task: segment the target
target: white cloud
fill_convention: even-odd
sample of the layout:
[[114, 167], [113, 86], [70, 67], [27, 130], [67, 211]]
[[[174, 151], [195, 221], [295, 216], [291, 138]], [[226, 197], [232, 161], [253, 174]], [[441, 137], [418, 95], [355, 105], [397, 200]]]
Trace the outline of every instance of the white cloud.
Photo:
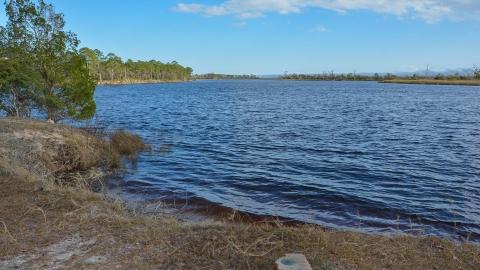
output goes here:
[[480, 0], [228, 0], [219, 5], [189, 4], [179, 3], [173, 10], [178, 12], [195, 13], [199, 13], [207, 17], [227, 15], [234, 15], [242, 19], [256, 18], [265, 16], [265, 13], [274, 12], [281, 14], [300, 13], [307, 8], [320, 8], [335, 11], [339, 13], [345, 13], [351, 10], [371, 10], [378, 13], [392, 14], [398, 16], [407, 16], [424, 20], [428, 23], [436, 23], [446, 18], [457, 20], [465, 20], [467, 19], [480, 20]]
[[178, 12], [189, 13], [200, 13], [207, 8], [207, 6], [200, 4], [187, 4], [179, 3], [176, 8], [173, 9]]
[[408, 69], [410, 71], [418, 71], [419, 69], [419, 68], [414, 66], [408, 65], [401, 65], [400, 67], [404, 69]]
[[238, 22], [240, 23], [234, 23], [230, 25], [234, 27], [242, 28], [248, 25], [246, 24], [248, 23], [242, 22]]
[[326, 28], [320, 25], [318, 25], [316, 29], [317, 29], [317, 31], [321, 32], [325, 32], [328, 30]]
[[255, 18], [264, 17], [266, 16], [262, 13], [260, 12], [244, 12], [246, 13], [241, 13], [237, 15], [238, 18], [243, 19], [250, 19]]

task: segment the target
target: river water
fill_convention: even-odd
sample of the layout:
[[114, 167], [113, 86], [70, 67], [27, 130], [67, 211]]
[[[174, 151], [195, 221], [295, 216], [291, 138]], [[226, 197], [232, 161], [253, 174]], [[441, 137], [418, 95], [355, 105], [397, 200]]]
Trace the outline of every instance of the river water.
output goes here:
[[121, 127], [138, 132], [156, 148], [165, 143], [171, 143], [172, 151], [167, 155], [155, 152], [141, 154], [135, 167], [127, 172], [121, 180], [123, 195], [147, 200], [188, 201], [188, 207], [205, 208], [219, 206], [235, 209], [260, 216], [267, 215], [308, 222], [336, 228], [359, 228], [371, 232], [399, 230], [406, 232], [410, 230], [463, 240], [470, 234], [470, 241], [478, 241], [480, 235], [480, 87], [382, 84], [371, 82], [304, 82], [258, 80], [254, 81], [200, 81], [185, 83], [107, 86], [98, 86], [95, 96], [100, 120], [110, 127]]

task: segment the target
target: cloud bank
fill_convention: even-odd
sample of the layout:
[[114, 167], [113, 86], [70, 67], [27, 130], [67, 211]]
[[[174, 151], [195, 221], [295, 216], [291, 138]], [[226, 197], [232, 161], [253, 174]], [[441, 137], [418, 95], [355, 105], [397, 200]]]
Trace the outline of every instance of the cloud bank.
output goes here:
[[190, 4], [180, 3], [172, 10], [179, 12], [190, 13], [197, 13], [208, 17], [228, 15], [234, 15], [241, 19], [247, 19], [264, 17], [266, 13], [273, 12], [281, 14], [299, 13], [308, 8], [320, 8], [335, 11], [339, 13], [346, 13], [350, 10], [370, 10], [379, 13], [392, 14], [398, 16], [408, 16], [413, 18], [425, 20], [428, 23], [436, 23], [446, 18], [454, 20], [480, 20], [480, 0], [228, 0], [218, 5], [208, 5], [193, 3]]

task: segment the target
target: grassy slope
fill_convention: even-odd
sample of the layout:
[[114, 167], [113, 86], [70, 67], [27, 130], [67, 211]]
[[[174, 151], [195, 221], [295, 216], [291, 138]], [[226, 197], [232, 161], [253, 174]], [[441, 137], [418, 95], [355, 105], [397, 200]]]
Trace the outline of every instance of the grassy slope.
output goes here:
[[[376, 235], [367, 235], [359, 232], [328, 230], [308, 224], [297, 227], [285, 227], [280, 224], [262, 223], [252, 224], [237, 222], [234, 214], [225, 218], [230, 221], [221, 224], [186, 226], [168, 215], [139, 216], [125, 209], [121, 204], [108, 201], [98, 194], [91, 192], [85, 182], [94, 181], [97, 174], [87, 171], [84, 177], [75, 177], [76, 173], [72, 173], [63, 184], [55, 184], [54, 174], [48, 173], [65, 167], [53, 153], [61, 149], [71, 156], [79, 157], [79, 162], [97, 160], [91, 140], [87, 145], [86, 134], [73, 128], [45, 123], [41, 121], [0, 118], [0, 269], [9, 269], [18, 266], [32, 269], [49, 268], [125, 269], [276, 269], [274, 261], [287, 253], [304, 253], [315, 269], [480, 269], [479, 247], [468, 244], [460, 244], [437, 238], [407, 235], [391, 237]], [[24, 135], [34, 133], [35, 137]], [[56, 149], [51, 154], [49, 149]]]
[[400, 79], [396, 80], [386, 80], [381, 83], [389, 83], [410, 84], [423, 84], [442, 85], [459, 85], [476, 86], [480, 86], [480, 80], [438, 80], [430, 79], [410, 80], [403, 80]]

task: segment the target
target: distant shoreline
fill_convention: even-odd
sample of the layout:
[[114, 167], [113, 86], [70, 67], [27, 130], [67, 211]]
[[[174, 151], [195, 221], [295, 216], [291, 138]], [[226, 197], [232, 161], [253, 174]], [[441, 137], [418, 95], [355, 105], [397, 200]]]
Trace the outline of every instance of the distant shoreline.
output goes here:
[[459, 81], [453, 80], [434, 80], [432, 79], [428, 80], [424, 79], [426, 80], [391, 80], [379, 81], [379, 83], [383, 83], [404, 84], [416, 84], [437, 85], [454, 85], [473, 86], [480, 86], [480, 80], [457, 80]]
[[[436, 80], [432, 79], [410, 80], [394, 79], [396, 80], [391, 80], [377, 81], [378, 83], [401, 84], [414, 84], [437, 85], [448, 85], [471, 86], [480, 86], [480, 80]], [[252, 80], [250, 79], [194, 79], [192, 80], [183, 81], [181, 80], [172, 81], [152, 80], [146, 80], [124, 81], [116, 81], [112, 82], [108, 81], [104, 81], [101, 83], [97, 83], [97, 86], [112, 85], [122, 85], [145, 84], [172, 83], [190, 82], [197, 81], [204, 81], [227, 80], [236, 80], [240, 81], [245, 80]], [[267, 80], [290, 81], [317, 81], [319, 80], [292, 79], [286, 79], [272, 78], [260, 78], [254, 80]], [[371, 80], [331, 80], [334, 81], [369, 82], [376, 82]], [[320, 80], [322, 81], [326, 81], [330, 82], [330, 80]]]
[[194, 80], [189, 80], [185, 81], [181, 80], [172, 81], [154, 80], [134, 80], [132, 81], [116, 81], [110, 82], [112, 81], [105, 81], [99, 82], [98, 81], [97, 86], [102, 85], [120, 85], [139, 84], [147, 84], [166, 83], [171, 83], [186, 82], [190, 82]]

